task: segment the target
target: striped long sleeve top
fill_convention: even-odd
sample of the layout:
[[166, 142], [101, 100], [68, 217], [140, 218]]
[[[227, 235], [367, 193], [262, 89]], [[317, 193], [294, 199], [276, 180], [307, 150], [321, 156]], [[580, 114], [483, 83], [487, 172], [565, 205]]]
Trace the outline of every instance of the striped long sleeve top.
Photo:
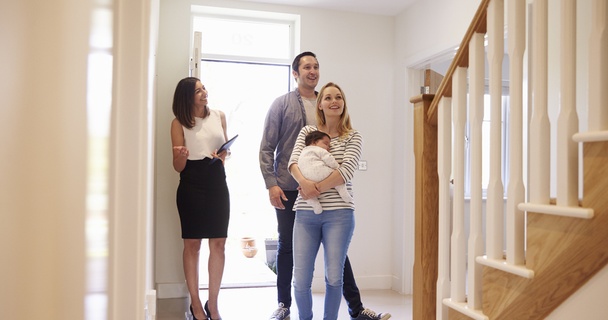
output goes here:
[[[341, 137], [332, 138], [330, 144], [330, 152], [341, 166], [337, 169], [345, 182], [348, 191], [353, 197], [353, 186], [351, 181], [358, 166], [362, 151], [363, 138], [359, 132], [354, 129], [345, 136]], [[349, 209], [355, 209], [354, 202], [345, 202], [338, 193], [335, 187], [321, 193], [318, 198], [324, 210]], [[307, 125], [301, 129], [296, 141], [288, 165], [288, 169], [293, 163], [297, 164], [301, 151], [305, 146], [304, 140], [306, 135], [312, 131], [318, 130], [317, 126], [313, 125]], [[298, 195], [294, 206], [294, 210], [314, 210], [311, 206]]]

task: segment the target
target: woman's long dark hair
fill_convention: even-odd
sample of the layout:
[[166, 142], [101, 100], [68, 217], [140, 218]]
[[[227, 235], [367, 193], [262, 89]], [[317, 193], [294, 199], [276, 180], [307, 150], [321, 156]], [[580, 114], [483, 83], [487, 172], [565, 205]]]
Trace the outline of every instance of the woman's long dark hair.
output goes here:
[[192, 111], [194, 104], [194, 96], [196, 85], [200, 80], [195, 77], [188, 77], [179, 81], [175, 90], [172, 107], [173, 113], [182, 126], [191, 129], [195, 124], [195, 120]]

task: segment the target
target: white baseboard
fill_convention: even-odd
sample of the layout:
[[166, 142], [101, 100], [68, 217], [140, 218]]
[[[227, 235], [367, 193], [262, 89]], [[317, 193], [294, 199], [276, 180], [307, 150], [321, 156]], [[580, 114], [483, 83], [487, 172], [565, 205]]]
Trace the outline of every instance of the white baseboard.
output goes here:
[[157, 300], [156, 294], [156, 290], [148, 290], [146, 294], [145, 300], [146, 302], [146, 320], [155, 320], [156, 318], [156, 298]]
[[404, 280], [394, 276], [390, 278], [392, 282], [391, 288], [392, 290], [404, 295], [411, 295], [411, 289], [410, 287], [406, 287]]
[[185, 282], [183, 283], [167, 283], [157, 284], [157, 289], [156, 291], [157, 295], [157, 299], [183, 298], [189, 297], [188, 291]]

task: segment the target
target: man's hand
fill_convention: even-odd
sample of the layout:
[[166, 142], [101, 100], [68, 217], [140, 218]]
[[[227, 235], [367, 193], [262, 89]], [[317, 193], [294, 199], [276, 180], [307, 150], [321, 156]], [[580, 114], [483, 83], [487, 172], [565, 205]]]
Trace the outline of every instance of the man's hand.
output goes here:
[[288, 200], [283, 191], [279, 186], [274, 186], [268, 189], [270, 202], [272, 206], [278, 209], [284, 210], [285, 208], [283, 201], [287, 201]]

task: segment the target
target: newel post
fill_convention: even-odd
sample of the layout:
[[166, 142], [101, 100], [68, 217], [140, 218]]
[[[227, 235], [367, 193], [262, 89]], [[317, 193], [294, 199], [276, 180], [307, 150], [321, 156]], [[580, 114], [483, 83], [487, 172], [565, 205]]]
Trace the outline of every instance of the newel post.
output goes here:
[[428, 118], [428, 109], [435, 95], [425, 94], [409, 99], [414, 105], [414, 139], [415, 169], [415, 254], [413, 274], [413, 320], [420, 320], [435, 319], [436, 313], [436, 291], [438, 268], [438, 196], [439, 190], [437, 164], [437, 122], [436, 117]]

